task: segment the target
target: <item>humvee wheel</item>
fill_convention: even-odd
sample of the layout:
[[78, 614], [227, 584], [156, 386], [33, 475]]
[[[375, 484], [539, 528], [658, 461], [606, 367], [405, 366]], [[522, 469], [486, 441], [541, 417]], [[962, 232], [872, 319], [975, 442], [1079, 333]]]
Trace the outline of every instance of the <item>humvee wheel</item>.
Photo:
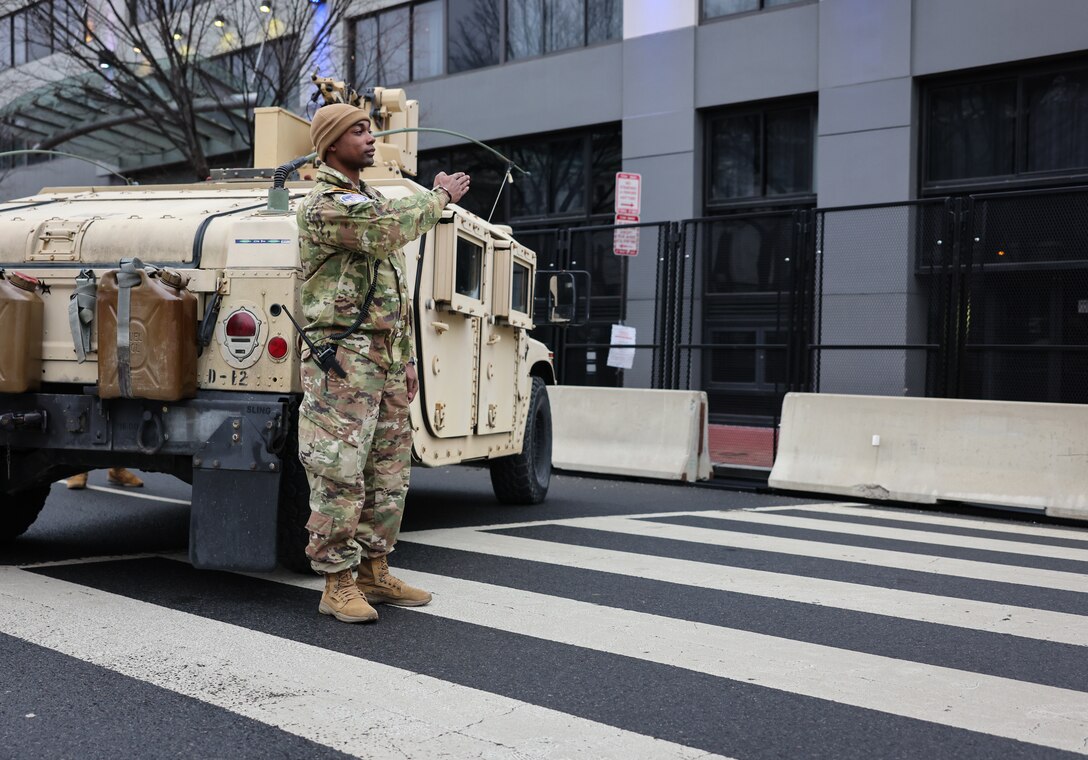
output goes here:
[[552, 434], [550, 406], [544, 381], [540, 378], [533, 377], [523, 448], [520, 454], [490, 460], [490, 475], [495, 494], [499, 501], [506, 504], [529, 505], [541, 503], [546, 497], [550, 481], [552, 462]]
[[292, 409], [291, 427], [281, 454], [282, 465], [277, 514], [277, 560], [287, 569], [302, 573], [312, 573], [309, 561], [305, 553], [308, 537], [305, 527], [310, 515], [309, 488], [305, 472], [298, 458], [297, 441], [297, 404]]
[[43, 508], [50, 491], [50, 486], [48, 485], [38, 486], [11, 494], [6, 494], [2, 496], [3, 505], [0, 509], [0, 543], [11, 541], [26, 531], [34, 522]]

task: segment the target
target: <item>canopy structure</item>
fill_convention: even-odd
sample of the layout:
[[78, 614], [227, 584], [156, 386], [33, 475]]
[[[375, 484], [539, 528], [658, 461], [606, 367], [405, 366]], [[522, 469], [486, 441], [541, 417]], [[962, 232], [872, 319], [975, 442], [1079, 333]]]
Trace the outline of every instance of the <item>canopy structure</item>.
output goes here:
[[[77, 76], [42, 85], [6, 104], [0, 111], [0, 124], [28, 148], [52, 149], [73, 153], [116, 164], [122, 172], [154, 167], [181, 161], [185, 158], [170, 135], [178, 132], [179, 115], [164, 114], [161, 120], [151, 121], [143, 111], [126, 104], [117, 91], [91, 71]], [[211, 62], [205, 62], [207, 73], [221, 93], [197, 92], [193, 107], [195, 128], [207, 157], [247, 150], [246, 97], [241, 94], [242, 87], [233, 88], [230, 73]], [[146, 82], [158, 92], [165, 92], [165, 87], [149, 78]], [[172, 102], [164, 95], [164, 102]]]

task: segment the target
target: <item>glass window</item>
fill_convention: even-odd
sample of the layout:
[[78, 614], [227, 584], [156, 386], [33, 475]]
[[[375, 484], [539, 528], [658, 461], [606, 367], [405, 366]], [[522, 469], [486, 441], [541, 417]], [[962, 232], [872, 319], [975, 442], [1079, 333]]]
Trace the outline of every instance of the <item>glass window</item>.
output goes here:
[[27, 17], [25, 11], [12, 15], [13, 27], [13, 64], [17, 66], [28, 62], [26, 41], [27, 35]]
[[703, 0], [703, 18], [708, 19], [728, 15], [758, 10], [762, 8], [768, 8], [786, 5], [798, 2], [801, 0]]
[[1027, 79], [1025, 83], [1026, 110], [1024, 115], [1026, 130], [1026, 171], [1052, 171], [1073, 168], [1088, 167], [1088, 70], [1052, 74]]
[[10, 16], [0, 18], [0, 68], [7, 68], [12, 66], [12, 21]]
[[412, 22], [412, 79], [422, 79], [442, 75], [443, 42], [443, 9], [441, 0], [432, 0], [414, 6]]
[[584, 0], [545, 0], [545, 40], [546, 52], [552, 52], [585, 45], [585, 9]]
[[758, 114], [745, 114], [715, 120], [711, 125], [710, 202], [755, 196], [759, 194], [761, 166], [760, 119]]
[[378, 19], [375, 15], [357, 20], [354, 26], [354, 84], [356, 89], [360, 91], [366, 87], [378, 85], [380, 81], [380, 76], [378, 64]]
[[449, 48], [448, 71], [452, 73], [498, 64], [500, 60], [499, 29], [499, 0], [448, 0], [449, 24]]
[[507, 169], [502, 161], [484, 149], [473, 146], [425, 151], [420, 158], [419, 180], [425, 185], [439, 171], [466, 171], [473, 177], [473, 190], [458, 204], [482, 217], [500, 223], [536, 219], [561, 216], [568, 219], [593, 215], [610, 218], [613, 212], [615, 175], [621, 168], [621, 134], [618, 124], [554, 136], [540, 135], [521, 138], [515, 141], [491, 142], [492, 147], [511, 158], [518, 166], [529, 172], [528, 176], [513, 170], [513, 185], [507, 184], [498, 196]]
[[805, 104], [739, 110], [712, 117], [708, 121], [708, 143], [709, 161], [707, 183], [707, 201], [711, 206], [763, 197], [811, 194], [813, 190], [815, 108]]
[[1010, 175], [1015, 171], [1016, 110], [1016, 81], [1010, 79], [998, 81], [939, 88], [930, 91], [927, 139], [927, 180], [934, 181]]
[[27, 38], [27, 52], [28, 60], [36, 60], [50, 55], [52, 51], [52, 3], [46, 2], [33, 6], [25, 11], [28, 17], [27, 22], [28, 33]]
[[801, 108], [767, 113], [766, 117], [767, 195], [793, 194], [810, 192], [813, 186], [813, 125], [808, 108]]
[[401, 6], [382, 13], [379, 17], [379, 55], [381, 78], [380, 85], [387, 86], [409, 82], [410, 62], [410, 10], [408, 6]]
[[511, 310], [520, 312], [524, 314], [530, 313], [529, 302], [529, 284], [530, 280], [528, 267], [516, 261], [513, 263], [511, 301]]
[[507, 54], [510, 59], [524, 58], [541, 55], [543, 51], [543, 37], [542, 37], [544, 10], [543, 0], [508, 0]]
[[590, 0], [587, 4], [587, 44], [622, 38], [622, 0]]
[[479, 301], [480, 297], [483, 257], [484, 250], [482, 246], [468, 239], [459, 236], [457, 239], [456, 256], [455, 287], [456, 293]]

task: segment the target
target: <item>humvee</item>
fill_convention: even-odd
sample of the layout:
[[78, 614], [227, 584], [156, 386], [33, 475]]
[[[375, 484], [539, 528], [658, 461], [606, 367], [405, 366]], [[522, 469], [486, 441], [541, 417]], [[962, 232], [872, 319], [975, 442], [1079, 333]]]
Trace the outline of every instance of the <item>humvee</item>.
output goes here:
[[[299, 157], [311, 152], [307, 121], [279, 108], [256, 110], [254, 169], [218, 171], [206, 184], [49, 188], [0, 208], [0, 379], [0, 541], [13, 539], [34, 523], [55, 480], [89, 469], [122, 465], [172, 474], [192, 485], [189, 555], [195, 567], [266, 571], [277, 563], [304, 569], [309, 487], [297, 458], [296, 424], [304, 343], [291, 321], [299, 316], [300, 259], [294, 206], [309, 192], [314, 166]], [[414, 461], [425, 466], [487, 461], [496, 497], [503, 503], [538, 504], [547, 494], [551, 467], [551, 419], [546, 387], [556, 379], [548, 347], [527, 334], [536, 325], [576, 322], [574, 284], [568, 272], [536, 272], [536, 256], [504, 228], [451, 204], [431, 232], [406, 247], [421, 392], [411, 406]], [[406, 175], [416, 171], [418, 105], [401, 90], [374, 88], [356, 101], [371, 114], [373, 128], [391, 133], [378, 137], [376, 163], [362, 174], [367, 183], [389, 199], [403, 197], [422, 188]], [[317, 82], [326, 100], [343, 97], [344, 87]]]

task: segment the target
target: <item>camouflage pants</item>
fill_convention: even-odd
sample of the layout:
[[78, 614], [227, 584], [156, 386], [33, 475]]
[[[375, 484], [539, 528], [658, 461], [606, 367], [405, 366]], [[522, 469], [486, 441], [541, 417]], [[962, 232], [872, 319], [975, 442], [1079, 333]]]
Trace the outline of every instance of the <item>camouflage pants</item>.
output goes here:
[[[379, 351], [384, 361], [377, 358], [370, 338], [362, 339], [362, 345], [353, 337], [351, 344], [341, 344], [336, 354], [348, 377], [324, 373], [311, 361], [303, 362], [302, 379], [305, 393], [299, 416], [299, 457], [309, 479], [311, 516], [306, 526], [310, 538], [306, 551], [314, 570], [319, 573], [337, 572], [357, 565], [364, 556], [379, 557], [392, 551], [400, 526], [409, 479], [412, 438], [404, 363], [389, 361], [388, 351]], [[374, 342], [384, 343], [379, 334]]]

